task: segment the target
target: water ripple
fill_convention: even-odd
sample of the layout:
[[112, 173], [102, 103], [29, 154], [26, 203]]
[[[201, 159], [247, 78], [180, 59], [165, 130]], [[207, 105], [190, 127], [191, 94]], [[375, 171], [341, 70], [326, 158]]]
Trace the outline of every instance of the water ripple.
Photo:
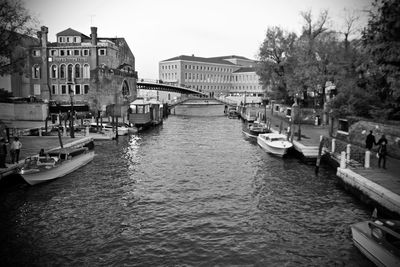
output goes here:
[[269, 156], [253, 142], [248, 141], [241, 133], [242, 123], [238, 120], [229, 120], [222, 116], [222, 109], [215, 107], [219, 113], [212, 114], [212, 109], [182, 107], [187, 115], [171, 116], [161, 127], [136, 135], [120, 138], [119, 143], [97, 143], [95, 160], [76, 172], [53, 182], [33, 187], [23, 186], [2, 193], [1, 246], [0, 255], [6, 265], [59, 266], [339, 266], [371, 266], [370, 262], [363, 257], [352, 244], [349, 229], [350, 224], [366, 219], [369, 215], [369, 211], [336, 185], [335, 175], [331, 170], [322, 168], [319, 176], [315, 176], [312, 166], [304, 165], [294, 158], [283, 159]]

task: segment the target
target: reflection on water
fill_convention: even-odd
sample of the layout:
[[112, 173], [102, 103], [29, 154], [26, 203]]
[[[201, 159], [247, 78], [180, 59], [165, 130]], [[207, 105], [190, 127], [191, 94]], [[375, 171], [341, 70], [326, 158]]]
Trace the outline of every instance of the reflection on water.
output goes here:
[[140, 134], [120, 138], [118, 142], [100, 142], [96, 144], [96, 156], [93, 162], [72, 174], [53, 182], [33, 187], [22, 185], [1, 192], [1, 257], [7, 265], [51, 266], [55, 265], [70, 266], [111, 266], [194, 266], [200, 265], [277, 266], [367, 266], [372, 264], [364, 258], [352, 244], [349, 225], [368, 218], [371, 212], [338, 187], [333, 170], [321, 168], [319, 176], [315, 176], [313, 167], [301, 163], [295, 158], [283, 159], [269, 156], [253, 142], [249, 142], [241, 132], [242, 124], [240, 120], [230, 120], [223, 116], [223, 105], [206, 108], [202, 107], [180, 107], [187, 113], [169, 117], [162, 126]]

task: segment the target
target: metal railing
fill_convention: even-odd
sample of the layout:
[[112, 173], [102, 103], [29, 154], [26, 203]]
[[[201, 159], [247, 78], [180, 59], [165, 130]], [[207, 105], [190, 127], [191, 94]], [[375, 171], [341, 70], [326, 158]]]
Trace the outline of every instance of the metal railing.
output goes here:
[[344, 161], [347, 166], [354, 168], [359, 168], [363, 167], [368, 168], [370, 167], [370, 157], [371, 153], [363, 147], [356, 145], [347, 143], [341, 140], [329, 137], [324, 137], [323, 140], [324, 143], [323, 146], [325, 148], [325, 152], [331, 154], [332, 158], [337, 159], [340, 164], [341, 157], [345, 157]]

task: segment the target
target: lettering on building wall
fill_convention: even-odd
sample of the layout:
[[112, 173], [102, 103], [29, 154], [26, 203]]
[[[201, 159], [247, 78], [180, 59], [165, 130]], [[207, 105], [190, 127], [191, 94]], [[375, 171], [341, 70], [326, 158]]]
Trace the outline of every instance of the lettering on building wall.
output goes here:
[[60, 62], [65, 62], [69, 61], [68, 62], [72, 61], [79, 62], [86, 62], [88, 61], [87, 58], [82, 58], [72, 57], [69, 57], [65, 58], [53, 58], [53, 60], [57, 62], [57, 61]]

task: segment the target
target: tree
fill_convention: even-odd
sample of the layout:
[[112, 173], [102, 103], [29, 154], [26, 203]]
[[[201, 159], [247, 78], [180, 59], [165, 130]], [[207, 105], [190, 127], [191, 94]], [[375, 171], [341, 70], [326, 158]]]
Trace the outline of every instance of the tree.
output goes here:
[[381, 101], [385, 103], [386, 108], [388, 108], [388, 118], [393, 117], [400, 118], [400, 2], [396, 0], [376, 0], [373, 4], [373, 8], [370, 12], [370, 16], [367, 27], [364, 29], [362, 38], [366, 49], [366, 52], [372, 56], [373, 63], [369, 67], [368, 72], [373, 74], [372, 77], [380, 77], [384, 79], [379, 81], [379, 87], [375, 88], [377, 95]]
[[33, 29], [31, 26], [34, 21], [28, 13], [20, 0], [0, 0], [0, 75], [15, 72], [21, 71], [26, 55], [16, 48], [20, 46], [24, 36], [32, 35]]
[[296, 34], [287, 32], [278, 27], [272, 27], [267, 29], [266, 37], [259, 50], [259, 57], [260, 63], [257, 72], [264, 86], [272, 89], [271, 96], [275, 99], [281, 99], [286, 100], [288, 99], [287, 84], [287, 80], [292, 71], [293, 61], [292, 55], [294, 54], [294, 44], [297, 38]]
[[[307, 105], [309, 91], [312, 91], [315, 100], [319, 92], [323, 93], [324, 86], [327, 79], [328, 69], [327, 67], [330, 62], [329, 56], [332, 54], [328, 48], [335, 44], [335, 37], [333, 32], [329, 32], [326, 26], [328, 20], [329, 20], [327, 11], [322, 11], [319, 15], [318, 19], [315, 21], [310, 10], [300, 13], [304, 21], [302, 34], [296, 43], [295, 47], [297, 63], [294, 67], [294, 74], [290, 82], [291, 95], [294, 97], [303, 99], [303, 104]], [[314, 102], [314, 106], [320, 103]]]

